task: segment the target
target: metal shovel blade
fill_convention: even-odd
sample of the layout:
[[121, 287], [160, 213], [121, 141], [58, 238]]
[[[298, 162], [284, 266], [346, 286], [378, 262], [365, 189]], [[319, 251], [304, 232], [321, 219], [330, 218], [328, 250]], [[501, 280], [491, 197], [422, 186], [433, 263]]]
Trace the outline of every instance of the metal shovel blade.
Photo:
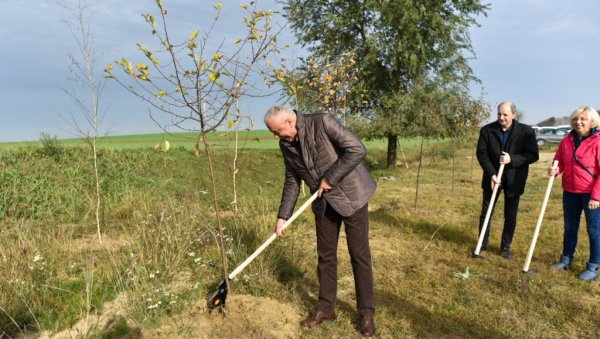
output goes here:
[[476, 254], [475, 251], [471, 253], [471, 257], [473, 258], [480, 259], [487, 259], [487, 257], [480, 254]]
[[225, 306], [226, 301], [228, 292], [227, 287], [226, 281], [224, 279], [223, 281], [219, 286], [216, 291], [212, 296], [207, 299], [207, 306], [209, 310], [210, 311], [216, 308]]

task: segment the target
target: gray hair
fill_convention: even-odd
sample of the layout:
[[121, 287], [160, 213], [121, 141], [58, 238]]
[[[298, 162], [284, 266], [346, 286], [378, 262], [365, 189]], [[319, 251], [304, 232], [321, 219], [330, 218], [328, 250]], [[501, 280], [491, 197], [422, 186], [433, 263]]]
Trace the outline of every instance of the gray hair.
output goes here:
[[581, 106], [576, 109], [571, 113], [570, 118], [570, 124], [572, 129], [576, 128], [575, 127], [574, 124], [574, 120], [582, 113], [587, 112], [588, 114], [588, 118], [590, 119], [591, 123], [591, 128], [596, 128], [600, 127], [600, 117], [597, 111], [593, 108], [589, 106]]
[[267, 125], [267, 121], [272, 117], [276, 117], [280, 115], [283, 112], [290, 113], [288, 114], [293, 114], [294, 112], [289, 108], [285, 106], [277, 105], [270, 107], [267, 111], [264, 117], [264, 121], [265, 125]]

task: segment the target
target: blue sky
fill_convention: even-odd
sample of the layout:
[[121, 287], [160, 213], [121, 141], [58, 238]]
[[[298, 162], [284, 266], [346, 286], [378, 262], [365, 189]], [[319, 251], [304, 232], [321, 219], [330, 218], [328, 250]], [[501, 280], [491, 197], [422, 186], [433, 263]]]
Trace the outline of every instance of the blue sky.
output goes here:
[[[532, 124], [552, 116], [566, 116], [576, 107], [585, 104], [600, 108], [600, 43], [596, 36], [600, 30], [600, 2], [596, 0], [563, 1], [559, 0], [492, 0], [488, 17], [479, 17], [480, 27], [471, 28], [471, 37], [476, 56], [471, 62], [475, 75], [482, 80], [482, 87], [474, 84], [472, 91], [475, 96], [483, 90], [486, 100], [493, 106], [504, 100], [513, 100], [524, 115], [522, 121]], [[0, 0], [0, 40], [2, 44], [0, 51], [0, 141], [38, 140], [42, 131], [59, 138], [76, 136], [73, 128], [65, 119], [80, 114], [70, 98], [65, 95], [61, 88], [72, 88], [76, 85], [70, 80], [68, 54], [77, 55], [78, 50], [67, 27], [61, 20], [63, 15], [59, 6], [53, 0], [36, 2]], [[91, 22], [97, 56], [97, 70], [100, 75], [105, 65], [123, 57], [140, 60], [134, 43], [153, 41], [140, 14], [154, 9], [154, 0], [104, 1], [89, 1], [94, 15]], [[157, 132], [161, 131], [148, 116], [148, 107], [114, 83], [109, 82], [101, 99], [102, 110], [106, 113], [100, 131], [113, 135]], [[214, 1], [174, 0], [162, 0], [169, 11], [168, 16], [176, 35], [185, 38], [189, 33], [205, 24], [212, 15], [209, 4]], [[224, 0], [225, 11], [218, 38], [231, 39], [237, 37], [236, 23], [240, 21], [239, 2]], [[263, 128], [262, 115], [269, 106], [279, 100], [279, 95], [261, 99], [244, 100], [240, 103], [243, 112], [254, 117], [256, 128]], [[276, 8], [275, 0], [262, 0], [261, 7]], [[293, 38], [288, 34], [283, 39], [293, 43]]]
[[483, 82], [483, 87], [487, 99], [493, 106], [504, 100], [512, 100], [523, 113], [524, 122], [533, 124], [552, 116], [567, 116], [578, 106], [589, 105], [600, 109], [600, 41], [597, 37], [600, 30], [600, 2], [593, 0], [561, 1], [556, 0], [492, 0], [492, 8], [487, 17], [480, 20], [482, 27], [471, 29], [471, 36], [477, 59], [472, 61], [471, 65], [475, 73]]

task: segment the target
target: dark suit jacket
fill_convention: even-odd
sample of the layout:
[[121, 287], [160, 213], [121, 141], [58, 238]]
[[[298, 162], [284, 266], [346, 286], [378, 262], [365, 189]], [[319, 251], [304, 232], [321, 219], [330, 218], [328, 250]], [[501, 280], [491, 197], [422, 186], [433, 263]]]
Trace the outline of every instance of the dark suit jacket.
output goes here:
[[528, 174], [528, 170], [529, 164], [536, 162], [539, 158], [539, 154], [534, 130], [529, 126], [514, 120], [512, 126], [512, 132], [503, 150], [502, 147], [501, 125], [496, 121], [489, 124], [481, 128], [476, 153], [479, 163], [483, 170], [482, 187], [485, 190], [491, 190], [490, 184], [492, 176], [497, 174], [500, 166], [499, 160], [502, 151], [508, 152], [511, 158], [511, 163], [505, 166], [501, 183], [503, 189], [509, 194], [517, 196], [523, 194]]
[[[376, 184], [363, 162], [367, 153], [365, 147], [357, 137], [343, 126], [337, 122], [331, 114], [303, 114], [297, 113], [298, 144], [288, 142], [282, 139], [279, 143], [285, 162], [285, 180], [278, 217], [288, 219], [292, 214], [299, 192], [299, 184], [303, 179], [313, 194], [318, 188], [321, 180], [324, 176], [334, 188], [324, 194], [324, 199], [341, 215], [346, 217], [352, 215], [366, 204], [376, 189]], [[325, 211], [325, 202], [322, 198], [316, 200], [312, 206], [314, 214], [322, 215]]]

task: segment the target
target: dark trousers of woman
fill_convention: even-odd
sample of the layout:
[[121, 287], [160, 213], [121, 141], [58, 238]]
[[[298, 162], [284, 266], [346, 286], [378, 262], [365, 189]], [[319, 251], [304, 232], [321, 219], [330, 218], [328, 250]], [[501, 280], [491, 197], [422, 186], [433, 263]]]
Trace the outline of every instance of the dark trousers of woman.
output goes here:
[[348, 249], [354, 276], [358, 312], [363, 316], [372, 316], [374, 311], [374, 299], [372, 267], [368, 233], [368, 203], [349, 217], [342, 217], [328, 204], [324, 216], [315, 215], [317, 238], [318, 268], [318, 275], [320, 287], [319, 294], [318, 310], [329, 312], [334, 312], [337, 295], [337, 248], [341, 224], [344, 223]]
[[589, 262], [595, 264], [600, 264], [600, 209], [590, 210], [588, 205], [591, 195], [584, 193], [572, 193], [563, 191], [564, 230], [563, 245], [563, 255], [573, 259], [578, 240], [578, 234], [582, 210], [584, 212], [586, 221], [590, 245], [590, 255]]
[[[491, 221], [500, 193], [499, 195], [501, 189], [504, 193], [504, 225], [501, 242], [501, 249], [510, 248], [516, 227], [517, 215], [520, 196], [507, 193], [507, 192], [500, 187], [495, 198], [494, 205], [486, 231], [486, 233], [482, 244], [482, 248], [487, 248], [491, 226]], [[480, 235], [481, 231], [489, 205], [493, 191], [489, 190], [483, 190], [483, 203], [480, 217], [479, 230]]]

